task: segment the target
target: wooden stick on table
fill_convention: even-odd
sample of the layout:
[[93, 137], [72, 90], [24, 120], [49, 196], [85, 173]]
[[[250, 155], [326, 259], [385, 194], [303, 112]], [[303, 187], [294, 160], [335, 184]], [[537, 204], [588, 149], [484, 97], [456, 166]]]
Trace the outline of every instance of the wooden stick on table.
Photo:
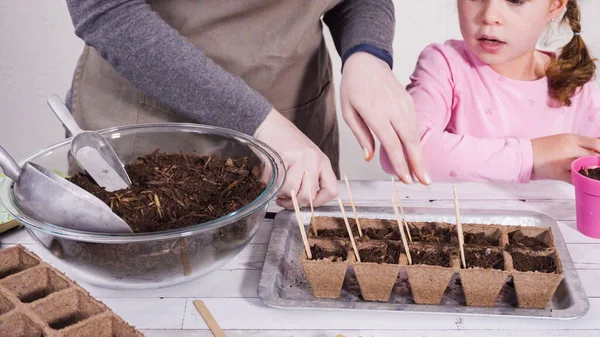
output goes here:
[[311, 219], [309, 223], [314, 235], [317, 236], [317, 230], [314, 224], [313, 219], [315, 218], [313, 202], [312, 196], [311, 181], [307, 170], [306, 169], [305, 174], [307, 181], [309, 197], [309, 200], [311, 212]]
[[298, 224], [301, 234], [305, 249], [307, 256], [308, 260], [312, 260], [312, 255], [310, 249], [310, 248], [304, 227], [304, 225], [301, 217], [299, 208], [298, 203], [296, 198], [296, 194], [294, 190], [291, 190], [291, 194], [293, 203], [295, 209], [295, 213]]
[[463, 267], [466, 268], [465, 256], [464, 249], [464, 241], [462, 225], [460, 219], [460, 214], [458, 202], [455, 185], [453, 185], [454, 197], [455, 208], [457, 227], [458, 236], [461, 260]]
[[5, 223], [0, 224], [0, 233], [2, 233], [20, 225], [20, 223], [16, 220], [12, 220]]
[[406, 218], [404, 210], [402, 204], [400, 195], [397, 186], [396, 182], [393, 176], [392, 175], [391, 179], [395, 190], [399, 205], [402, 215], [404, 226], [405, 226], [409, 241], [412, 242], [412, 238], [410, 233], [410, 229], [406, 221]]
[[407, 241], [404, 231], [402, 227], [403, 227], [394, 198], [392, 198], [392, 202], [396, 219], [400, 232], [405, 251], [407, 256], [409, 265], [412, 265], [412, 260]]
[[221, 329], [212, 315], [202, 300], [194, 300], [193, 303], [195, 307], [202, 317], [206, 324], [209, 328], [215, 337], [226, 337], [224, 333]]
[[359, 237], [362, 237], [363, 235], [360, 224], [358, 215], [356, 210], [351, 191], [348, 180], [346, 175], [344, 175], [344, 178], [345, 182], [348, 192], [350, 200], [351, 206], [353, 210], [359, 234]]
[[352, 234], [350, 226], [347, 218], [345, 212], [343, 204], [341, 200], [342, 199], [338, 199], [339, 206], [348, 232], [352, 245], [356, 258], [357, 262], [361, 262], [359, 254], [355, 243], [353, 234]]

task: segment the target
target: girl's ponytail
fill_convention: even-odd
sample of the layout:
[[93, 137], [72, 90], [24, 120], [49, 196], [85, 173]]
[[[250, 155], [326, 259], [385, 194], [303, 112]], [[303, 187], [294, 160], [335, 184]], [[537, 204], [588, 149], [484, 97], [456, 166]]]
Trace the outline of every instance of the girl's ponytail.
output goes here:
[[576, 0], [568, 0], [565, 14], [561, 22], [568, 21], [570, 27], [574, 34], [569, 43], [563, 47], [559, 56], [551, 61], [546, 70], [548, 81], [550, 97], [562, 105], [570, 106], [571, 102], [570, 98], [576, 94], [577, 89], [589, 82], [593, 78], [596, 68], [595, 61], [591, 56], [585, 43], [580, 35], [581, 31], [581, 25], [580, 21], [581, 17], [579, 8]]

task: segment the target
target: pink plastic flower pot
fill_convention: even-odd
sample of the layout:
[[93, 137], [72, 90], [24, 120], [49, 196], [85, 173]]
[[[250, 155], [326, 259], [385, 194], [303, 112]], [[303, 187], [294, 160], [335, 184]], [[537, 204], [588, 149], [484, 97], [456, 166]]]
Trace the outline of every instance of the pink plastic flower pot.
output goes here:
[[575, 188], [577, 228], [581, 233], [587, 236], [595, 238], [600, 238], [600, 181], [589, 178], [579, 173], [582, 168], [591, 168], [600, 167], [600, 156], [589, 156], [576, 159], [571, 165], [571, 172], [572, 182]]

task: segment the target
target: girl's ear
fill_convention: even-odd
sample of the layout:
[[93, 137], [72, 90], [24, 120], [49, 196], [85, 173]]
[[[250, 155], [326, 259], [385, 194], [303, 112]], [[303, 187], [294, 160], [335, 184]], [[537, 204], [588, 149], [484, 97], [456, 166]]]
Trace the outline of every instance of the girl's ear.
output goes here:
[[558, 19], [558, 18], [563, 12], [566, 6], [570, 0], [551, 0], [550, 13], [549, 11], [548, 17], [548, 21], [554, 21]]

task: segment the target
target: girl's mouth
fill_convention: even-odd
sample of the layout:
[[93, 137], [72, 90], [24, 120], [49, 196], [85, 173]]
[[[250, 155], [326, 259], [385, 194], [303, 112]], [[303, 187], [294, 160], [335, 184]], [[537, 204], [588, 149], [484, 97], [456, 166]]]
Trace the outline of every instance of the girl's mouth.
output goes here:
[[489, 53], [496, 53], [500, 51], [506, 44], [507, 43], [494, 37], [482, 37], [478, 39], [479, 43], [480, 46], [483, 51]]
[[490, 37], [482, 37], [478, 39], [480, 42], [484, 42], [492, 44], [505, 44], [505, 42], [500, 40], [496, 38]]

